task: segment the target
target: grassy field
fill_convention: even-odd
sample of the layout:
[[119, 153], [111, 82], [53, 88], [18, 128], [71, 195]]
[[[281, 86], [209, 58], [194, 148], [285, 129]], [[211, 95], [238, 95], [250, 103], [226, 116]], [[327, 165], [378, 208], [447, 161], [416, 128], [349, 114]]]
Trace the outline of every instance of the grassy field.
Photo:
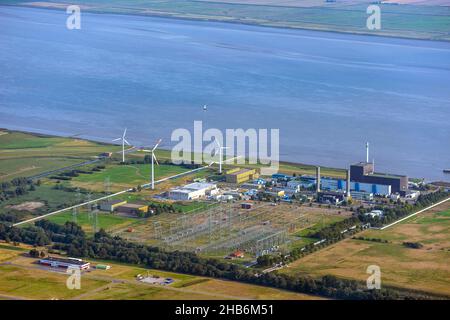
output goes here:
[[[97, 172], [93, 174], [85, 174], [72, 179], [72, 184], [82, 186], [86, 188], [95, 189], [99, 187], [103, 188], [106, 180], [109, 180], [114, 187], [127, 188], [150, 182], [151, 169], [149, 164], [135, 164], [133, 165], [111, 165], [100, 172]], [[174, 175], [188, 171], [187, 169], [179, 166], [161, 164], [160, 166], [155, 165], [155, 181], [156, 181], [162, 178]]]
[[120, 148], [112, 145], [105, 145], [84, 140], [37, 135], [19, 132], [5, 131], [1, 131], [0, 138], [0, 181], [9, 181], [16, 177], [27, 177], [48, 171], [61, 168], [93, 159], [93, 157], [103, 152], [115, 151]]
[[[137, 299], [141, 300], [154, 299], [168, 299], [172, 300], [179, 299], [193, 300], [226, 299], [270, 299], [293, 300], [318, 299], [318, 297], [301, 294], [270, 288], [240, 283], [149, 269], [141, 267], [106, 261], [89, 260], [93, 266], [98, 263], [111, 265], [111, 270], [97, 270], [93, 269], [87, 273], [83, 273], [81, 280], [81, 290], [67, 290], [66, 285], [67, 275], [63, 272], [50, 271], [35, 264], [36, 260], [23, 255], [21, 250], [3, 243], [0, 249], [0, 295], [25, 299], [77, 299], [81, 300], [108, 299]], [[174, 279], [174, 283], [169, 286], [151, 285], [138, 282], [135, 278], [138, 274], [164, 277]]]
[[[109, 213], [99, 212], [97, 215], [97, 229], [103, 228], [106, 231], [112, 231], [117, 228], [122, 228], [130, 225], [136, 222], [138, 219], [129, 218], [111, 214]], [[94, 233], [94, 217], [89, 215], [86, 211], [77, 213], [76, 223], [82, 227], [87, 233]], [[59, 214], [51, 216], [47, 219], [52, 222], [60, 224], [63, 224], [67, 221], [74, 221], [73, 213], [70, 211]]]
[[450, 8], [443, 6], [399, 5], [379, 4], [382, 14], [382, 29], [377, 31], [371, 31], [366, 28], [366, 22], [368, 15], [366, 11], [370, 1], [357, 2], [353, 1], [339, 1], [335, 3], [317, 2], [303, 7], [295, 6], [278, 5], [274, 0], [266, 4], [263, 0], [261, 5], [255, 5], [243, 0], [233, 1], [229, 3], [218, 1], [176, 0], [147, 1], [135, 0], [80, 0], [76, 1], [68, 0], [59, 0], [49, 3], [30, 4], [30, 1], [10, 0], [4, 0], [4, 4], [24, 4], [29, 6], [65, 9], [65, 4], [79, 4], [83, 6], [83, 10], [93, 12], [131, 14], [172, 17], [190, 19], [209, 20], [260, 25], [289, 28], [295, 28], [352, 33], [443, 40], [450, 40], [449, 32], [450, 28]]
[[[307, 256], [293, 263], [287, 268], [281, 271], [294, 274], [299, 273], [303, 274], [320, 275], [332, 274], [337, 276], [365, 281], [368, 276], [365, 271], [369, 265], [379, 265], [382, 273], [382, 284], [412, 289], [438, 294], [450, 296], [450, 207], [448, 203], [402, 222], [386, 230], [368, 230], [357, 235], [366, 238], [388, 240], [388, 243], [351, 239], [345, 240], [320, 251]], [[418, 242], [424, 245], [422, 249], [412, 249], [404, 246], [402, 242]]]
[[[53, 185], [49, 184], [43, 184], [39, 186], [36, 186], [36, 190], [30, 191], [26, 194], [22, 196], [10, 199], [0, 203], [0, 212], [10, 211], [11, 206], [32, 202], [38, 202], [44, 205], [43, 206], [31, 212], [21, 211], [29, 215], [37, 215], [53, 211], [76, 204], [82, 201], [86, 200], [86, 195], [82, 195], [78, 198], [76, 192], [70, 192], [62, 190], [57, 190], [53, 188]], [[99, 195], [93, 194], [92, 197], [95, 197]]]

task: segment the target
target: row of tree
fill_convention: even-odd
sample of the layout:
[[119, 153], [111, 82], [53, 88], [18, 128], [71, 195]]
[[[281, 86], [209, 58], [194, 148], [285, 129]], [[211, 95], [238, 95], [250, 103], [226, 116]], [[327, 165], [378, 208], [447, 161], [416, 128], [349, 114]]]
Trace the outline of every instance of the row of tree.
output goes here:
[[[30, 191], [36, 190], [35, 185], [31, 179], [22, 177], [12, 179], [10, 182], [2, 182], [0, 185], [0, 202], [6, 201], [13, 198], [19, 197], [26, 194]], [[40, 185], [40, 181], [36, 181], [36, 185]]]

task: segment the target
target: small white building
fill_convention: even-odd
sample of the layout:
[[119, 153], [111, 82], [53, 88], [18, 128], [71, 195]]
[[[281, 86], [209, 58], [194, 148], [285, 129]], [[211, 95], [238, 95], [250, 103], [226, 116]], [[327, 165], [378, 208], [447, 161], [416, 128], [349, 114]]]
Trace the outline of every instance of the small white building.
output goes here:
[[378, 217], [382, 217], [383, 215], [383, 211], [379, 210], [372, 210], [371, 212], [365, 213], [365, 216], [371, 216], [373, 218]]
[[390, 195], [390, 199], [396, 201], [400, 199], [400, 195], [397, 193], [393, 194]]
[[211, 183], [195, 182], [184, 186], [180, 188], [176, 188], [169, 191], [168, 198], [175, 200], [193, 200], [201, 198], [207, 196], [214, 195], [218, 193], [217, 184]]
[[412, 191], [408, 193], [407, 193], [405, 197], [407, 199], [417, 199], [419, 197], [420, 193], [420, 191]]

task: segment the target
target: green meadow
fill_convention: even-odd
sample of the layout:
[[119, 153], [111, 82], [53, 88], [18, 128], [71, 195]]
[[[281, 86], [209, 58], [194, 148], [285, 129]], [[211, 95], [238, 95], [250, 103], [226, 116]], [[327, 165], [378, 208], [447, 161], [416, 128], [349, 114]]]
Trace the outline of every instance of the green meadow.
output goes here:
[[[91, 174], [83, 174], [73, 179], [73, 181], [86, 182], [99, 182], [103, 183], [107, 178], [112, 183], [124, 183], [134, 185], [150, 182], [151, 166], [148, 164], [133, 164], [131, 165], [121, 165], [107, 166], [107, 168], [99, 172]], [[189, 170], [179, 166], [161, 164], [159, 166], [155, 164], [155, 180], [185, 172]]]
[[[63, 224], [67, 221], [75, 222], [81, 226], [86, 232], [90, 233], [94, 233], [94, 226], [95, 220], [94, 215], [90, 215], [85, 211], [78, 212], [75, 219], [72, 211], [69, 211], [62, 213], [48, 217], [49, 221], [59, 224]], [[97, 229], [103, 228], [106, 231], [111, 231], [116, 228], [125, 227], [129, 225], [138, 221], [137, 219], [124, 217], [116, 215], [109, 213], [101, 212], [97, 212]]]

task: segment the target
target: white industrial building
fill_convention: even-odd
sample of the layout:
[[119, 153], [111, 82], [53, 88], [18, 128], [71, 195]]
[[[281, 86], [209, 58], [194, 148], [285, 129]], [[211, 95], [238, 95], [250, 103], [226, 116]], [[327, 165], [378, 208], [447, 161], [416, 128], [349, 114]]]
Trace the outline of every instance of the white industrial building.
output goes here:
[[183, 186], [183, 187], [170, 190], [168, 196], [170, 199], [177, 200], [193, 200], [201, 198], [206, 196], [210, 196], [214, 195], [218, 193], [217, 185], [213, 183], [206, 183], [196, 182]]
[[365, 213], [365, 216], [369, 216], [373, 218], [378, 217], [382, 217], [383, 215], [383, 211], [379, 210], [372, 210], [371, 212]]

